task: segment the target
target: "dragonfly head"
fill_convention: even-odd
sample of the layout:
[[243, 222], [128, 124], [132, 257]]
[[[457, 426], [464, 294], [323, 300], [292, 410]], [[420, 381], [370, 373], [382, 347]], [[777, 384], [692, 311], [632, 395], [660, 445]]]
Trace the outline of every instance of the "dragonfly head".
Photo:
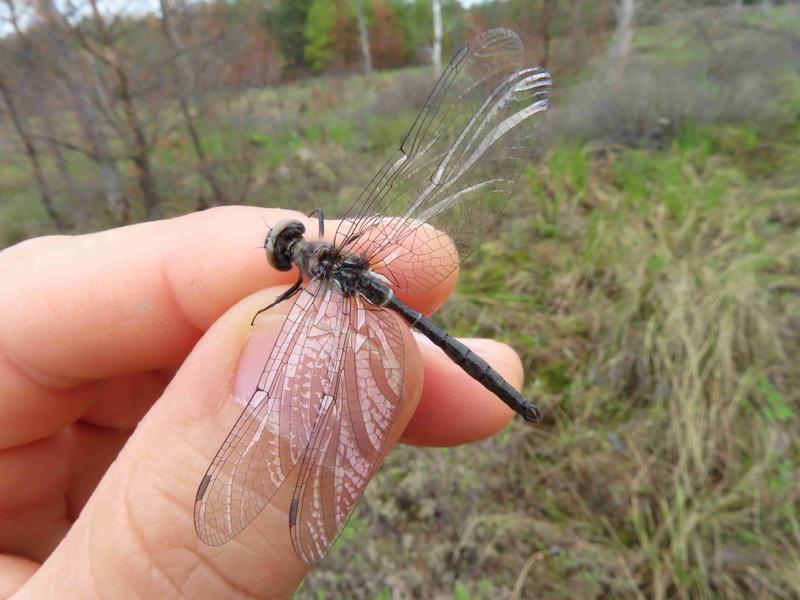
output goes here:
[[292, 265], [292, 249], [295, 243], [303, 238], [305, 231], [305, 226], [299, 221], [295, 219], [284, 219], [279, 222], [271, 229], [266, 238], [264, 246], [266, 251], [267, 259], [271, 266], [280, 271], [287, 271], [291, 269]]

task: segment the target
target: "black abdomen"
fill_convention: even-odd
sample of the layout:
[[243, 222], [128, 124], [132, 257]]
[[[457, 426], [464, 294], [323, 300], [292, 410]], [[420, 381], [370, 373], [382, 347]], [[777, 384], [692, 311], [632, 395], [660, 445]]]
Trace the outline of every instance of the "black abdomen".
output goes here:
[[538, 408], [529, 402], [495, 370], [483, 359], [461, 342], [454, 338], [420, 313], [410, 308], [395, 298], [390, 298], [386, 307], [399, 313], [413, 327], [423, 334], [446, 353], [445, 354], [467, 373], [496, 395], [510, 407], [528, 421], [533, 422], [539, 421], [540, 417]]

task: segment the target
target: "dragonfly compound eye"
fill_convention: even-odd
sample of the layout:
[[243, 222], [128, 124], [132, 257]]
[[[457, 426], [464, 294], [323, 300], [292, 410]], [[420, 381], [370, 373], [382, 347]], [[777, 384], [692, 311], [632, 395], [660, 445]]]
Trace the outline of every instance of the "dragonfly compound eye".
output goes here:
[[290, 270], [292, 265], [292, 247], [296, 241], [301, 240], [306, 228], [300, 221], [293, 219], [286, 219], [277, 223], [270, 231], [265, 242], [265, 247], [268, 261], [276, 270], [286, 271]]

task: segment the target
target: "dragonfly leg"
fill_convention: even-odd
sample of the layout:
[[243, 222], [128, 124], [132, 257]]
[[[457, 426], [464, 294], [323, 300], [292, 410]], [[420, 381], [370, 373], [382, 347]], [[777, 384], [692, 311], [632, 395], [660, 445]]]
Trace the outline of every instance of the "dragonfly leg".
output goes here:
[[322, 238], [324, 234], [324, 213], [321, 208], [317, 208], [310, 212], [307, 216], [311, 217], [316, 215], [318, 217], [319, 227], [319, 237]]
[[260, 314], [282, 302], [290, 298], [300, 291], [303, 280], [302, 273], [297, 281], [288, 289], [282, 293], [269, 305], [261, 309], [256, 313], [251, 321], [251, 326], [253, 326], [256, 319]]

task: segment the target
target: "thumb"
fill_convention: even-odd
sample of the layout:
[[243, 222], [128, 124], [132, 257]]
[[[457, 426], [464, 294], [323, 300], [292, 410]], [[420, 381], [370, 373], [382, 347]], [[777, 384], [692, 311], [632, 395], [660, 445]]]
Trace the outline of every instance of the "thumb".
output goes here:
[[[274, 287], [245, 299], [220, 318], [197, 344], [157, 403], [144, 418], [95, 491], [67, 536], [21, 591], [19, 596], [44, 597], [57, 588], [60, 598], [87, 598], [87, 590], [94, 590], [96, 596], [125, 597], [178, 597], [225, 598], [237, 595], [274, 598], [289, 596], [310, 568], [296, 556], [291, 543], [288, 516], [293, 484], [289, 479], [263, 511], [230, 543], [213, 547], [202, 543], [195, 531], [193, 514], [198, 485], [212, 459], [244, 407], [236, 398], [245, 385], [251, 388], [245, 397], [250, 398], [267, 357], [280, 332], [292, 302], [285, 302], [260, 317], [252, 330], [249, 322], [257, 310], [271, 301], [282, 289]], [[403, 327], [405, 354], [404, 397], [399, 405], [383, 454], [396, 443], [412, 413], [420, 396], [422, 372], [418, 351], [407, 327]], [[291, 400], [299, 404], [309, 400], [299, 397]], [[268, 428], [263, 435], [275, 435]]]

